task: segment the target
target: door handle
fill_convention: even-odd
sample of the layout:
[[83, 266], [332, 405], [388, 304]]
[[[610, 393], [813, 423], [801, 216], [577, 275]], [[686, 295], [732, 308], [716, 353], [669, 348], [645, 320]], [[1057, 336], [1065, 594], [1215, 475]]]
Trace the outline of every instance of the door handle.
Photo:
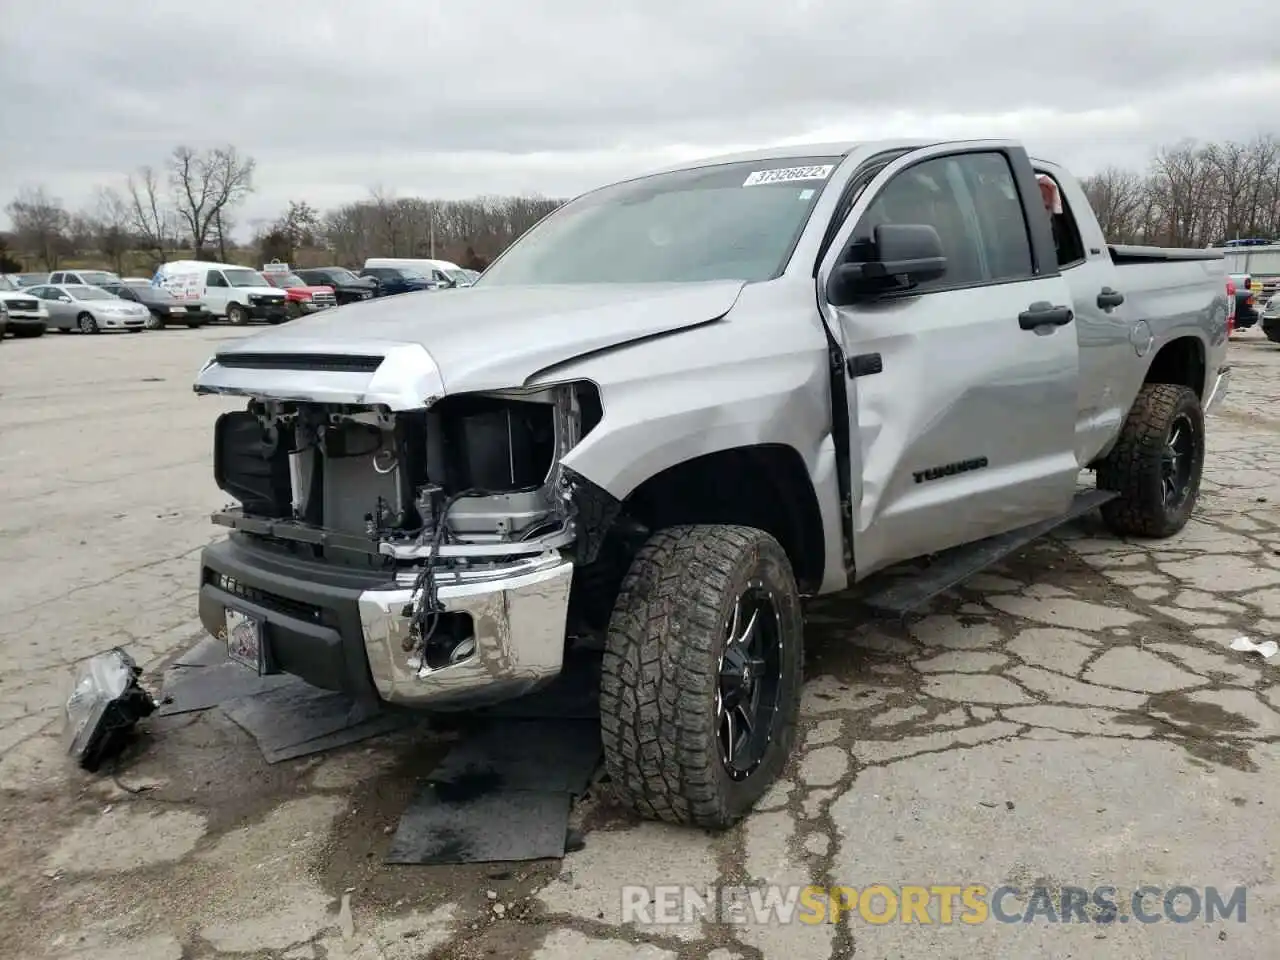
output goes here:
[[1098, 295], [1097, 300], [1097, 306], [1102, 309], [1107, 309], [1117, 307], [1124, 303], [1125, 298], [1123, 294], [1108, 287], [1104, 287]]
[[1019, 324], [1022, 330], [1033, 330], [1044, 325], [1062, 326], [1070, 323], [1074, 318], [1073, 310], [1069, 306], [1055, 305], [1048, 302], [1039, 302], [1031, 304], [1027, 310], [1019, 314]]

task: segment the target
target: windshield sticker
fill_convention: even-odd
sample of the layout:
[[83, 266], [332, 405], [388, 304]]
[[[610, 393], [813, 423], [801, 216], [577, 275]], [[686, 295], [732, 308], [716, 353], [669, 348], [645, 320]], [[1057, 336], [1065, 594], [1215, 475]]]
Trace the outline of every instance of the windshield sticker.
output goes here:
[[805, 189], [799, 192], [799, 200], [804, 201], [811, 199], [815, 193], [815, 189]]
[[744, 187], [769, 184], [802, 181], [823, 180], [828, 179], [835, 165], [816, 165], [799, 167], [769, 169], [752, 172], [743, 183]]

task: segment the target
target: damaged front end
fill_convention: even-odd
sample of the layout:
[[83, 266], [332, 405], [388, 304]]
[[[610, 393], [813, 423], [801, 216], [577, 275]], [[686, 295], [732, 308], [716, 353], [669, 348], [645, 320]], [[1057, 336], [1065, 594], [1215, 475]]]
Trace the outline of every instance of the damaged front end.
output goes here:
[[[336, 593], [354, 599], [369, 675], [380, 699], [405, 706], [455, 710], [520, 696], [555, 677], [562, 670], [574, 561], [594, 549], [594, 526], [581, 521], [579, 500], [608, 498], [562, 466], [561, 459], [600, 418], [599, 399], [592, 384], [449, 395], [411, 362], [427, 355], [389, 351], [378, 356], [225, 354], [205, 366], [196, 392], [248, 395], [247, 409], [219, 416], [215, 432], [215, 481], [240, 504], [215, 513], [213, 519], [273, 555], [334, 569], [367, 585]], [[224, 575], [212, 586], [234, 606], [263, 622], [261, 670], [273, 672], [272, 626], [307, 618], [257, 585]], [[318, 638], [341, 619], [318, 604], [307, 626]]]

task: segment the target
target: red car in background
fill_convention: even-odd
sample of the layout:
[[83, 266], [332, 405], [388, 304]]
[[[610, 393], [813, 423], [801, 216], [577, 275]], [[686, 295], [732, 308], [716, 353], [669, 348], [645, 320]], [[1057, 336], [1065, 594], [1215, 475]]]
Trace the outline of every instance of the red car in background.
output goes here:
[[308, 285], [292, 271], [289, 265], [278, 261], [263, 266], [262, 274], [271, 286], [284, 290], [286, 294], [286, 309], [291, 320], [292, 319], [338, 305], [334, 289], [329, 286]]

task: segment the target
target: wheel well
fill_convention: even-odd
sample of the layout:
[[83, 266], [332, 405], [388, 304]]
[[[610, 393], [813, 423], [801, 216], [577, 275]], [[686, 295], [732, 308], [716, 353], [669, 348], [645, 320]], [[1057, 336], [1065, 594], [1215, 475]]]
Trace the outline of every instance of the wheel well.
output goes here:
[[1206, 380], [1205, 348], [1197, 337], [1183, 336], [1170, 341], [1161, 348], [1153, 359], [1143, 382], [1183, 385], [1190, 388], [1202, 399]]
[[734, 523], [763, 529], [777, 539], [787, 554], [801, 591], [810, 594], [819, 588], [824, 574], [824, 534], [818, 501], [802, 457], [794, 448], [781, 444], [764, 444], [717, 451], [676, 464], [645, 481], [624, 500], [623, 511], [652, 530], [679, 524]]

